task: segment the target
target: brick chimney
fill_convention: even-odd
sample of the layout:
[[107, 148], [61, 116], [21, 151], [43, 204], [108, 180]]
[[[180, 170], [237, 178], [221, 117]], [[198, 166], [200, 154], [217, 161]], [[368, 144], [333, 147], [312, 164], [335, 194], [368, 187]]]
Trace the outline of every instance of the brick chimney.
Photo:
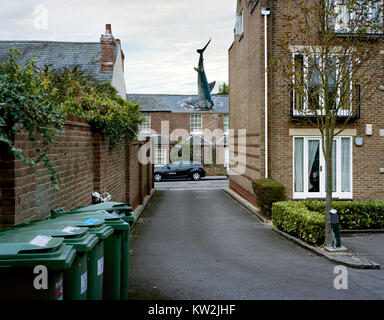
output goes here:
[[114, 51], [116, 45], [115, 40], [112, 34], [111, 28], [111, 24], [106, 24], [106, 27], [105, 34], [101, 35], [100, 41], [101, 45], [101, 71], [108, 71], [112, 72], [114, 67], [115, 59]]

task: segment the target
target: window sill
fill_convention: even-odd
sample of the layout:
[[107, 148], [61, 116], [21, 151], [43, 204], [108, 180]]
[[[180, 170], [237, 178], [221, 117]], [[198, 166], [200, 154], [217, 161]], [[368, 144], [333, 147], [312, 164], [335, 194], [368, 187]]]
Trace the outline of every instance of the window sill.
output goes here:
[[359, 35], [354, 33], [348, 32], [335, 32], [335, 36], [339, 38], [379, 38], [384, 37], [384, 33], [367, 33]]
[[[292, 198], [294, 200], [318, 200], [325, 201], [325, 196], [297, 196], [293, 195]], [[352, 201], [353, 199], [353, 197], [332, 197], [332, 201]]]

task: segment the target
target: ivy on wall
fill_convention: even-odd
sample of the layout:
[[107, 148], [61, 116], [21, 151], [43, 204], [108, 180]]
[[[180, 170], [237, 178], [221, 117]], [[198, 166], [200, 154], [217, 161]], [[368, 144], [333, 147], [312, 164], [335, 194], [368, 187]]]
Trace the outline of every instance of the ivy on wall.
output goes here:
[[[36, 165], [42, 162], [51, 173], [51, 180], [56, 189], [59, 187], [55, 170], [49, 160], [48, 154], [52, 145], [57, 146], [54, 137], [63, 131], [65, 122], [69, 114], [87, 119], [93, 130], [100, 133], [102, 137], [109, 140], [111, 149], [115, 147], [126, 139], [135, 137], [139, 124], [144, 120], [140, 112], [140, 105], [125, 100], [118, 95], [116, 89], [110, 84], [106, 82], [101, 84], [95, 80], [85, 76], [77, 67], [71, 70], [53, 71], [48, 66], [43, 69], [37, 68], [35, 60], [27, 60], [24, 67], [17, 63], [17, 58], [22, 53], [15, 49], [11, 49], [7, 60], [0, 64], [0, 141], [8, 145], [9, 150], [18, 158], [31, 165]], [[15, 146], [15, 135], [22, 130], [26, 131], [36, 151], [34, 155], [25, 155], [22, 149]]]

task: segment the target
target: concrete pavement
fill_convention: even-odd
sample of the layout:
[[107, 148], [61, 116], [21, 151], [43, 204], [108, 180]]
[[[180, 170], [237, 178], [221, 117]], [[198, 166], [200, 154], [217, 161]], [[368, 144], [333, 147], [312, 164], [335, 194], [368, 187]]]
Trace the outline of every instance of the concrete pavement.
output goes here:
[[185, 190], [198, 189], [196, 190], [203, 189], [225, 189], [229, 187], [229, 182], [226, 177], [218, 176], [212, 176], [208, 177], [205, 177], [198, 181], [185, 180], [179, 179], [181, 180], [172, 180], [161, 182], [156, 182], [154, 187], [158, 190]]
[[199, 300], [214, 299], [374, 299], [384, 299], [384, 270], [364, 270], [348, 269], [348, 290], [336, 290], [333, 285], [336, 275], [333, 270], [336, 265], [299, 247], [272, 231], [272, 227], [263, 224], [245, 208], [222, 190], [157, 190], [132, 232], [131, 246], [130, 299], [195, 299]]

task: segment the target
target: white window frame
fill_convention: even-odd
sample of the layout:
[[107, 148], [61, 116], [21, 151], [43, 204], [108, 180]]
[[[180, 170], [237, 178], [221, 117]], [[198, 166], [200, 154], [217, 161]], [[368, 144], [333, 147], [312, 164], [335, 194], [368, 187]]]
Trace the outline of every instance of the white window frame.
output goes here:
[[229, 116], [228, 114], [224, 114], [223, 121], [223, 130], [225, 135], [228, 135], [229, 133]]
[[[354, 18], [354, 12], [349, 12], [345, 4], [344, 4], [346, 0], [335, 0], [335, 8], [334, 8], [336, 15], [336, 19], [334, 27], [336, 33], [350, 33], [351, 31], [349, 24], [350, 20]], [[367, 14], [367, 18], [372, 20], [376, 17], [373, 16], [373, 4], [371, 1]], [[383, 10], [381, 10], [379, 17], [381, 21], [381, 28], [383, 25]], [[378, 33], [377, 30], [371, 30], [366, 33]], [[383, 0], [380, 1], [381, 6], [383, 6]], [[379, 33], [382, 33], [380, 30]]]
[[151, 133], [151, 114], [145, 113], [143, 113], [143, 115], [146, 119], [146, 121], [145, 121], [139, 125], [139, 134], [144, 134]]
[[[154, 152], [154, 165], [157, 166], [163, 166], [167, 164], [167, 150], [165, 149], [155, 149]], [[162, 159], [162, 163], [160, 163], [156, 160], [161, 159]], [[158, 155], [159, 152], [163, 155], [159, 157]]]
[[[293, 171], [293, 176], [293, 199], [318, 199], [326, 197], [326, 187], [325, 182], [326, 167], [325, 160], [322, 149], [322, 141], [321, 136], [293, 136]], [[351, 136], [337, 136], [333, 138], [336, 143], [336, 191], [331, 194], [334, 199], [353, 199], [353, 140]], [[308, 140], [319, 140], [320, 156], [320, 166], [322, 166], [322, 170], [320, 176], [319, 186], [320, 192], [308, 192], [308, 180], [306, 174], [308, 171]], [[341, 142], [344, 137], [350, 140], [350, 192], [341, 192], [341, 177], [342, 173], [341, 166], [342, 157], [341, 156]], [[303, 147], [303, 186], [304, 192], [295, 192], [295, 139], [302, 138], [304, 142]]]
[[241, 10], [240, 13], [236, 13], [236, 20], [235, 31], [237, 35], [242, 35], [244, 31], [244, 17], [243, 10]]
[[[190, 133], [193, 134], [202, 134], [203, 128], [203, 119], [202, 114], [191, 114], [190, 117]], [[198, 121], [197, 123], [196, 118], [200, 118], [199, 123], [200, 121], [200, 125], [198, 129], [197, 127]]]
[[[303, 107], [303, 111], [301, 112], [296, 109], [296, 93], [293, 89], [293, 116], [301, 116], [305, 115], [309, 116], [314, 115], [313, 112], [310, 112], [308, 106], [308, 90], [307, 92], [308, 84], [307, 86], [308, 78], [309, 60], [308, 56], [311, 55], [317, 56], [315, 53], [312, 54], [296, 52], [292, 54], [293, 64], [293, 83], [295, 84], [296, 79], [295, 78], [296, 72], [295, 67], [295, 56], [299, 55], [303, 56], [304, 80], [305, 85], [303, 86], [306, 88], [305, 93], [306, 97], [304, 98]], [[350, 99], [349, 104], [350, 108], [349, 110], [349, 114], [345, 115], [346, 111], [345, 109], [338, 109], [338, 116], [347, 116], [352, 114], [353, 110], [353, 93], [352, 70], [352, 60], [351, 56], [348, 56], [351, 65], [350, 76]], [[323, 102], [324, 100], [320, 93], [319, 100], [320, 105], [317, 114], [322, 115]], [[321, 69], [323, 67], [324, 63], [321, 58], [321, 54], [317, 55]], [[340, 84], [338, 90], [336, 104], [338, 107], [340, 96]], [[346, 56], [339, 54], [332, 54], [329, 56], [335, 57], [339, 59]], [[339, 79], [339, 70], [340, 69], [336, 68], [336, 78], [335, 80]]]

